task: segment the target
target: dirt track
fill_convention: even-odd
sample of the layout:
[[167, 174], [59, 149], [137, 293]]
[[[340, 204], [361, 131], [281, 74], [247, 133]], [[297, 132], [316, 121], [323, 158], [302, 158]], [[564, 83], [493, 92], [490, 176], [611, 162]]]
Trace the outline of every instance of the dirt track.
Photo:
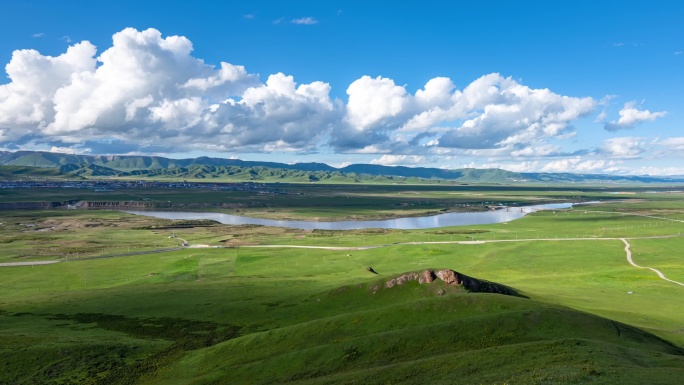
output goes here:
[[22, 262], [14, 262], [0, 263], [0, 267], [24, 266], [43, 265], [52, 264], [62, 262], [59, 260], [49, 260], [48, 261], [44, 261]]
[[632, 259], [632, 257], [630, 249], [631, 246], [626, 239], [622, 238], [620, 239], [625, 245], [625, 249], [627, 259], [630, 264], [638, 268], [644, 268], [649, 269], [653, 271], [662, 279], [679, 285], [684, 286], [684, 283], [682, 283], [666, 278], [664, 274], [658, 270], [654, 268], [649, 267], [645, 267], [637, 265]]

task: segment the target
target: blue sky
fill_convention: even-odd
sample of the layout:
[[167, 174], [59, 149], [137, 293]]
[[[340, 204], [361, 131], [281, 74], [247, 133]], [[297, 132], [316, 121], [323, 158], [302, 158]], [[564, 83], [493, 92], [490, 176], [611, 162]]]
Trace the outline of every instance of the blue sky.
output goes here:
[[684, 85], [684, 6], [671, 1], [424, 1], [235, 1], [151, 2], [33, 1], [3, 0], [0, 21], [0, 59], [7, 75], [0, 83], [0, 150], [36, 149], [81, 153], [116, 154], [158, 154], [177, 158], [201, 155], [290, 162], [316, 161], [337, 165], [356, 163], [442, 167], [498, 167], [516, 171], [566, 171], [573, 172], [684, 175], [684, 114], [681, 110]]

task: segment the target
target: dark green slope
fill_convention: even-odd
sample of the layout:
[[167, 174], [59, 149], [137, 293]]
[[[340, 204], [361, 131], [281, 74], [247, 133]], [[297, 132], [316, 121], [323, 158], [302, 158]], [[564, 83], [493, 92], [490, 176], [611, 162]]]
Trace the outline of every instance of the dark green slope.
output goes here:
[[473, 169], [469, 168], [454, 170], [431, 168], [396, 166], [388, 166], [364, 164], [355, 164], [340, 169], [340, 171], [349, 173], [350, 172], [361, 174], [376, 175], [381, 175], [430, 179], [435, 179], [456, 180], [464, 182], [481, 182], [510, 183], [524, 178], [520, 174], [498, 169]]
[[69, 175], [92, 178], [106, 177], [161, 179], [204, 180], [231, 181], [280, 182], [315, 182], [348, 183], [358, 182], [373, 183], [391, 183], [396, 181], [390, 176], [375, 175], [322, 171], [308, 171], [258, 166], [249, 167], [233, 166], [213, 166], [197, 164], [184, 167], [176, 167], [149, 169], [141, 169], [124, 171], [93, 164], [85, 165], [67, 165], [59, 167], [61, 171]]
[[447, 170], [431, 168], [396, 166], [387, 166], [367, 164], [355, 164], [341, 168], [340, 171], [350, 173], [377, 175], [386, 175], [408, 177], [432, 178], [447, 179], [457, 179], [463, 176], [462, 170]]
[[66, 165], [59, 168], [64, 173], [68, 173], [69, 175], [85, 177], [104, 177], [117, 176], [118, 172], [110, 168], [105, 167], [94, 164], [88, 164], [81, 167], [74, 165]]
[[41, 167], [19, 166], [12, 166], [0, 165], [0, 179], [10, 180], [19, 179], [31, 176], [32, 177], [41, 177], [46, 178], [53, 177], [66, 177], [70, 175], [57, 168], [45, 168]]
[[500, 169], [462, 169], [463, 174], [462, 181], [492, 183], [508, 183], [518, 181], [524, 178], [520, 174]]
[[155, 156], [87, 155], [74, 155], [48, 152], [26, 151], [0, 153], [0, 164], [39, 167], [57, 167], [69, 164], [81, 164], [85, 165], [92, 164], [122, 171], [138, 170], [145, 169], [151, 170], [156, 169], [189, 167], [194, 165], [256, 167], [281, 168], [305, 171], [336, 171], [333, 167], [320, 163], [303, 163], [290, 165], [281, 163], [271, 162], [247, 161], [236, 159], [230, 159], [203, 157], [187, 159], [173, 159]]
[[248, 334], [212, 347], [191, 352], [184, 358], [145, 378], [144, 383], [209, 384], [357, 384], [550, 383], [572, 383], [673, 384], [684, 375], [684, 351], [643, 331], [599, 317], [522, 298], [498, 294], [455, 292], [437, 295], [443, 285], [439, 283], [424, 285], [413, 283], [378, 290], [372, 285], [342, 288], [318, 295], [296, 306], [292, 311], [318, 312], [318, 318], [273, 330]]
[[294, 170], [270, 168], [258, 166], [252, 167], [228, 166], [213, 166], [197, 164], [184, 167], [144, 170], [122, 171], [115, 174], [120, 177], [131, 177], [136, 176], [148, 178], [168, 178], [191, 179], [203, 179], [226, 178], [235, 180], [250, 181], [277, 180], [278, 178], [285, 179], [289, 181], [311, 181], [310, 176], [319, 174], [320, 173]]

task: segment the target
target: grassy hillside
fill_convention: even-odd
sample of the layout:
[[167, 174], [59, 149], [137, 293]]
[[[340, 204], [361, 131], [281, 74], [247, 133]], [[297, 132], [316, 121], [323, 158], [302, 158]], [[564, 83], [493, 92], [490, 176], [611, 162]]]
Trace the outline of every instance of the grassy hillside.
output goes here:
[[289, 165], [273, 162], [245, 161], [237, 159], [232, 159], [201, 157], [186, 159], [172, 159], [163, 157], [149, 156], [95, 155], [77, 155], [35, 151], [19, 151], [15, 152], [0, 152], [0, 164], [39, 167], [59, 167], [65, 165], [95, 165], [110, 168], [118, 171], [147, 170], [188, 167], [198, 165], [229, 167], [229, 166], [248, 167], [288, 168], [293, 170], [314, 171], [335, 171], [336, 169], [327, 165], [319, 163], [304, 163]]
[[29, 166], [12, 166], [0, 165], [0, 180], [9, 180], [37, 178], [67, 178], [71, 175], [62, 172], [60, 169], [56, 168], [31, 167]]
[[221, 166], [193, 165], [187, 167], [145, 170], [138, 170], [113, 173], [104, 171], [99, 175], [104, 176], [115, 176], [119, 178], [144, 178], [154, 180], [175, 180], [182, 179], [216, 181], [239, 181], [293, 183], [373, 183], [379, 184], [396, 183], [417, 183], [424, 182], [416, 178], [397, 178], [389, 176], [324, 171], [305, 171], [279, 168], [255, 167]]
[[[453, 383], [454, 378], [463, 383], [580, 383], [599, 382], [630, 383], [674, 383], [683, 372], [684, 352], [634, 328], [571, 310], [553, 307], [533, 301], [490, 294], [462, 294], [438, 297], [420, 298], [413, 284], [398, 288], [386, 297], [392, 304], [371, 299], [367, 293], [347, 293], [325, 296], [320, 301], [350, 301], [344, 296], [353, 296], [354, 301], [372, 303], [372, 307], [274, 330], [242, 336], [187, 355], [184, 359], [147, 378], [152, 383], [200, 384], [233, 383], [269, 384], [276, 379], [280, 383], [333, 384], [365, 383], [370, 384], [399, 383], [406, 384]], [[633, 360], [638, 360], [652, 368], [633, 366]]]

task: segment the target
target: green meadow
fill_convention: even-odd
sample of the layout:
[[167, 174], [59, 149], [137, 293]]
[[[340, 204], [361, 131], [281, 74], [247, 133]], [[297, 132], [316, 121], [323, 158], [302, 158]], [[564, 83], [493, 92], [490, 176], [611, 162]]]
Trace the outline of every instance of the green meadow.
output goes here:
[[[677, 384], [684, 378], [684, 287], [628, 264], [621, 238], [627, 238], [636, 264], [658, 269], [672, 280], [684, 282], [684, 221], [683, 194], [638, 192], [617, 201], [535, 213], [509, 223], [416, 230], [309, 231], [255, 226], [229, 226], [207, 221], [170, 221], [112, 211], [53, 210], [0, 212], [0, 263], [58, 260], [55, 264], [0, 267], [0, 384], [408, 384], [439, 383], [532, 384], [566, 383]], [[468, 276], [504, 285], [517, 291], [516, 296], [470, 291], [438, 281], [423, 285], [414, 281], [387, 289], [385, 282], [404, 273], [429, 269], [451, 269]], [[428, 189], [415, 194], [391, 186], [360, 192], [356, 202], [398, 199], [390, 204], [407, 203], [406, 195], [446, 207], [468, 191]], [[589, 200], [614, 195], [592, 190], [524, 190], [506, 192], [482, 189], [469, 194], [467, 200], [481, 201], [508, 196], [508, 200], [554, 201], [573, 194]], [[288, 201], [282, 209], [315, 216], [315, 205]], [[178, 247], [180, 239], [203, 248]], [[329, 214], [346, 210], [332, 204]], [[278, 212], [278, 200], [269, 203]], [[328, 249], [287, 246], [335, 247]]]

